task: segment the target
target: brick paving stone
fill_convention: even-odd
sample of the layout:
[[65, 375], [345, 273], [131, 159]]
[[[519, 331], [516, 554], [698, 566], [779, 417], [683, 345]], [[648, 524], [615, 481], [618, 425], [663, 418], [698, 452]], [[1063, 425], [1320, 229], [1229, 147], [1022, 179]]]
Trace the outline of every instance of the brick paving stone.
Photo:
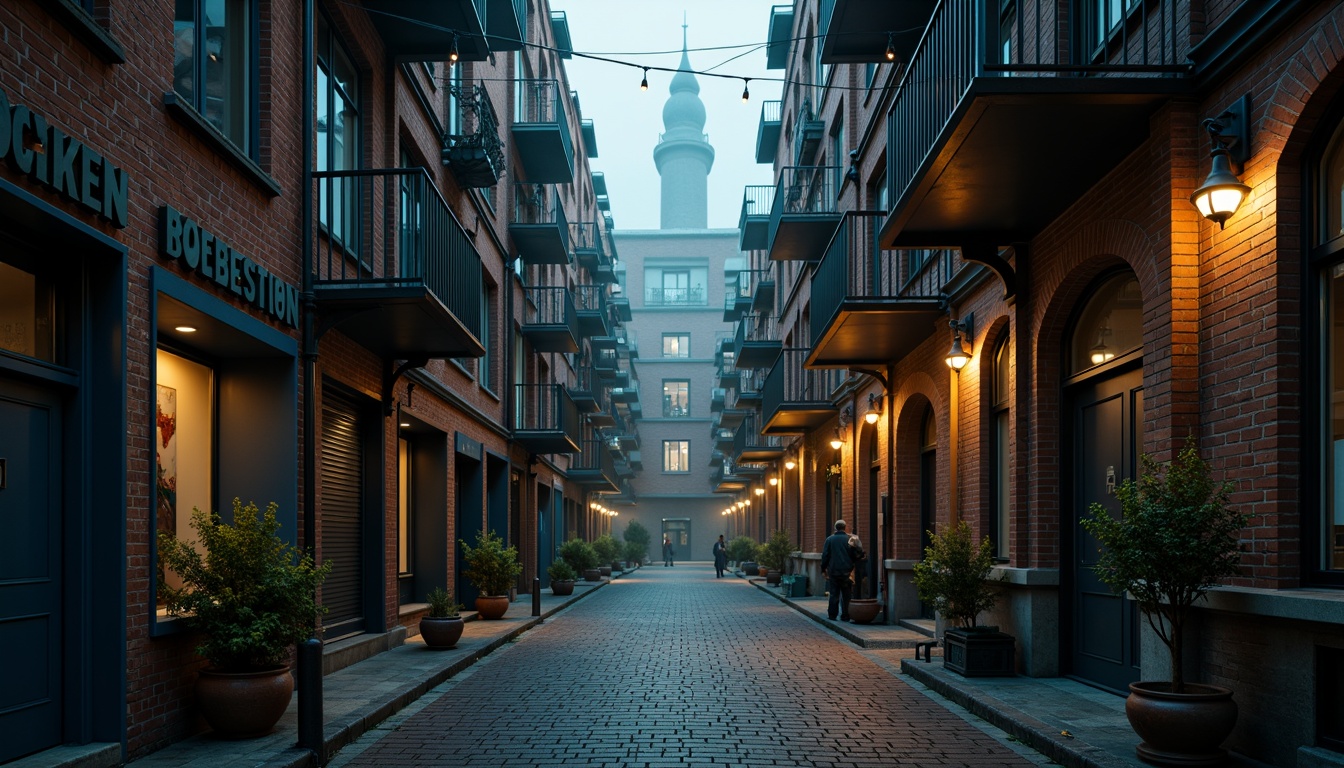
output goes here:
[[688, 766], [808, 766], [814, 768], [856, 768], [862, 766], [953, 766], [1011, 768], [1049, 763], [947, 710], [835, 635], [739, 579], [715, 579], [711, 568], [641, 569], [577, 603], [475, 665], [471, 672], [434, 691], [414, 713], [399, 717], [337, 754], [331, 766], [527, 766], [681, 768]]

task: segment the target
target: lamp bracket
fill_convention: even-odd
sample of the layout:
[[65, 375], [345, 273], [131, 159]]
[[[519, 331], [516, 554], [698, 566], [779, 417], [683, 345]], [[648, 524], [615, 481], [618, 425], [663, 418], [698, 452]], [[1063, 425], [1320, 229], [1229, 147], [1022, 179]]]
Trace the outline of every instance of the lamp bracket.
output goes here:
[[[960, 249], [964, 259], [984, 265], [994, 272], [1000, 279], [1004, 287], [1003, 300], [1010, 305], [1015, 302], [1017, 294], [1016, 277], [1014, 269], [1003, 256], [1000, 248], [991, 242], [985, 241], [962, 242]], [[1021, 248], [1015, 243], [1013, 247], [1017, 253], [1021, 255]]]
[[398, 379], [411, 370], [417, 368], [423, 368], [428, 362], [428, 358], [407, 359], [393, 369], [390, 361], [385, 368], [383, 379], [383, 396], [384, 416], [390, 416], [393, 412], [396, 405], [394, 394], [394, 388]]
[[959, 319], [953, 319], [949, 318], [949, 327], [955, 332], [960, 334], [964, 340], [968, 342], [973, 341], [974, 337], [974, 314], [971, 312], [964, 315]]
[[1232, 163], [1234, 172], [1240, 175], [1250, 153], [1249, 127], [1251, 110], [1251, 97], [1248, 92], [1218, 116], [1204, 119], [1203, 124], [1216, 148], [1220, 146], [1227, 151], [1229, 161]]
[[858, 373], [869, 376], [879, 383], [885, 393], [889, 388], [887, 379], [883, 372], [877, 370], [854, 366], [850, 366], [848, 370]]

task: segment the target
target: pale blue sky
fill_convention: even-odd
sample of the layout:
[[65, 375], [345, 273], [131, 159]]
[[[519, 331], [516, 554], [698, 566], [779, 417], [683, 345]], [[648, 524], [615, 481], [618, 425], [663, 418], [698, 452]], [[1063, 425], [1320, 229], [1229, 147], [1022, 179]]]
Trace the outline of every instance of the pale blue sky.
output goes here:
[[[737, 79], [699, 76], [700, 97], [706, 107], [706, 132], [716, 154], [710, 176], [708, 223], [711, 228], [736, 228], [745, 184], [772, 184], [771, 165], [755, 163], [755, 142], [763, 100], [778, 99], [782, 84], [756, 78], [782, 78], [785, 70], [766, 70], [764, 47], [700, 51], [693, 49], [717, 46], [764, 45], [772, 3], [759, 0], [684, 0], [668, 3], [639, 0], [552, 0], [552, 10], [566, 11], [574, 50], [643, 65], [676, 68], [680, 59], [683, 11], [687, 19], [691, 67], [734, 75]], [[579, 93], [583, 116], [594, 121], [599, 157], [589, 161], [593, 169], [606, 175], [613, 215], [618, 229], [657, 229], [659, 225], [659, 178], [651, 154], [663, 127], [661, 115], [672, 73], [650, 71], [648, 92], [640, 92], [641, 69], [574, 57], [565, 62], [571, 88]], [[751, 77], [749, 104], [741, 103], [742, 77]], [[662, 55], [638, 55], [654, 51], [677, 51]]]

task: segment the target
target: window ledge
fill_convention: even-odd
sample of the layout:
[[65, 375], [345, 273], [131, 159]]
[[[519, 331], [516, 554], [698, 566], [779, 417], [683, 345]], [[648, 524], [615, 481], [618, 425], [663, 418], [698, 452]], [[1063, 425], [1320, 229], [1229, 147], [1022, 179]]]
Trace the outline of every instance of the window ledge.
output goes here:
[[1206, 607], [1213, 610], [1284, 619], [1333, 624], [1344, 624], [1344, 591], [1320, 589], [1283, 589], [1279, 590], [1247, 587], [1215, 587], [1208, 592], [1206, 602], [1196, 603], [1196, 607]]
[[227, 158], [269, 197], [281, 196], [282, 191], [276, 180], [216, 129], [193, 107], [173, 91], [164, 94], [164, 103], [167, 111]]
[[42, 5], [76, 36], [96, 55], [108, 64], [121, 64], [126, 62], [124, 50], [112, 35], [73, 0], [52, 0]]

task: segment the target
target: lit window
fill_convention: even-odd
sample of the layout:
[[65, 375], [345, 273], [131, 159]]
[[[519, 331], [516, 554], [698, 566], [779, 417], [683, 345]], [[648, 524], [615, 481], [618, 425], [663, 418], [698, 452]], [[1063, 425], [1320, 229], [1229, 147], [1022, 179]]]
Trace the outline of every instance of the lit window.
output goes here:
[[690, 358], [690, 338], [689, 334], [679, 333], [667, 333], [663, 335], [663, 352], [662, 356], [666, 358]]
[[689, 440], [670, 440], [663, 442], [663, 472], [668, 473], [686, 473], [690, 471], [689, 458]]
[[[350, 58], [322, 17], [318, 26], [316, 148], [318, 172], [355, 170], [358, 166], [360, 84], [357, 72]], [[357, 222], [355, 185], [352, 180], [333, 178], [320, 185], [319, 208], [320, 220], [330, 236], [352, 252], [359, 251], [354, 238]]]
[[664, 380], [663, 385], [663, 418], [684, 418], [690, 416], [689, 399], [689, 380]]

